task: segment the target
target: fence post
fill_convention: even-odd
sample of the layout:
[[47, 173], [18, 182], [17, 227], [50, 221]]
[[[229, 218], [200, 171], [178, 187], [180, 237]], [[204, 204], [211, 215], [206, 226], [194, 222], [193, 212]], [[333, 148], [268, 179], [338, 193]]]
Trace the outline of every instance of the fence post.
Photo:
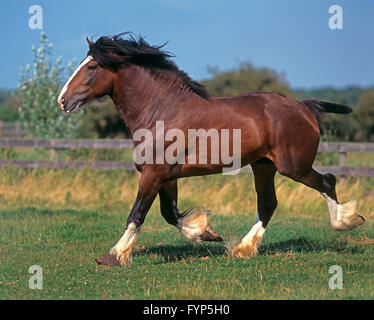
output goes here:
[[15, 137], [19, 138], [20, 136], [21, 138], [21, 126], [20, 122], [16, 121], [15, 124]]
[[345, 177], [346, 175], [345, 169], [347, 160], [347, 152], [344, 146], [341, 146], [339, 152], [339, 172], [341, 177]]
[[339, 167], [345, 167], [346, 165], [347, 156], [347, 152], [345, 151], [340, 151], [339, 154]]

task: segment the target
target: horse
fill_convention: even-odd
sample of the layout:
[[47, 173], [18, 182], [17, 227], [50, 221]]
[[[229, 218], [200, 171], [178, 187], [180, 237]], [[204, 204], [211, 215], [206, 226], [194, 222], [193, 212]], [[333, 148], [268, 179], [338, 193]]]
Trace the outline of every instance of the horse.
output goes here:
[[[320, 138], [320, 122], [322, 113], [349, 114], [353, 108], [339, 104], [317, 100], [299, 101], [281, 94], [266, 92], [251, 92], [231, 97], [212, 97], [202, 85], [194, 81], [172, 61], [172, 54], [163, 49], [164, 45], [154, 46], [147, 43], [143, 37], [127, 33], [121, 33], [116, 35], [99, 37], [95, 42], [86, 37], [89, 48], [87, 55], [63, 87], [57, 99], [60, 108], [67, 113], [73, 113], [83, 105], [97, 98], [108, 95], [113, 101], [133, 141], [134, 150], [146, 141], [138, 138], [137, 133], [143, 129], [151, 133], [151, 142], [161, 120], [166, 130], [178, 129], [182, 137], [182, 147], [173, 149], [185, 152], [176, 162], [168, 163], [157, 161], [134, 162], [140, 174], [137, 196], [127, 220], [124, 234], [109, 252], [96, 260], [99, 265], [118, 266], [129, 265], [132, 261], [132, 252], [141, 227], [152, 204], [158, 194], [160, 201], [160, 211], [166, 222], [176, 227], [187, 240], [196, 242], [207, 241], [224, 241], [209, 222], [207, 212], [192, 213], [188, 210], [180, 213], [177, 205], [178, 195], [177, 180], [181, 178], [221, 173], [229, 166], [220, 159], [213, 161], [213, 146], [196, 146], [197, 152], [204, 150], [207, 156], [204, 162], [189, 162], [189, 151], [186, 137], [190, 129], [216, 130], [220, 136], [224, 130], [240, 130], [240, 167], [251, 165], [257, 196], [257, 219], [247, 235], [229, 250], [232, 256], [252, 258], [256, 255], [267, 226], [277, 206], [277, 201], [274, 179], [276, 172], [320, 192], [326, 200], [332, 229], [339, 231], [350, 231], [364, 223], [365, 219], [358, 213], [356, 200], [340, 205], [335, 189], [336, 179], [332, 173], [320, 174], [312, 168], [316, 155]], [[151, 158], [155, 159], [160, 148], [162, 152], [177, 140], [165, 138], [157, 147], [151, 143]], [[227, 143], [234, 142], [231, 136]]]

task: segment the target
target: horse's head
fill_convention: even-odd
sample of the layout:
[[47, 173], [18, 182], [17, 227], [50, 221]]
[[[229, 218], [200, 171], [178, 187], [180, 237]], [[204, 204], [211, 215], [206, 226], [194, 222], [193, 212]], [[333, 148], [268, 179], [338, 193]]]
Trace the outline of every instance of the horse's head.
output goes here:
[[[88, 54], [86, 58], [81, 63], [64, 86], [61, 91], [57, 101], [63, 111], [70, 113], [76, 111], [80, 106], [93, 100], [96, 98], [106, 95], [110, 92], [113, 78], [113, 74], [110, 70], [99, 65], [92, 56]], [[93, 43], [87, 39], [89, 46], [92, 46]]]
[[[162, 94], [166, 91], [175, 93], [169, 96], [175, 99], [175, 94], [185, 94], [186, 90], [180, 90], [183, 86], [191, 92], [196, 94], [205, 99], [209, 99], [209, 95], [203, 86], [193, 81], [172, 62], [168, 59], [173, 56], [167, 52], [160, 50], [164, 45], [156, 46], [151, 46], [140, 35], [137, 40], [131, 33], [121, 33], [110, 37], [103, 36], [94, 42], [87, 40], [89, 46], [89, 50], [87, 56], [81, 63], [73, 74], [64, 86], [58, 98], [58, 102], [62, 110], [69, 113], [77, 110], [80, 106], [97, 98], [108, 94], [111, 95], [115, 93], [115, 89], [121, 88], [124, 97], [123, 89], [125, 85], [129, 87], [127, 91], [131, 90], [130, 84], [134, 83], [134, 74], [141, 76], [145, 74], [144, 72], [137, 72], [136, 69], [149, 69], [148, 75], [153, 75], [154, 80], [151, 84], [157, 82], [165, 86], [169, 89], [155, 90], [150, 91], [156, 91]], [[149, 76], [145, 79], [143, 79], [142, 84], [149, 83]], [[121, 38], [125, 34], [129, 35], [128, 39]], [[166, 76], [158, 76], [164, 72]], [[143, 90], [147, 90], [144, 85]]]

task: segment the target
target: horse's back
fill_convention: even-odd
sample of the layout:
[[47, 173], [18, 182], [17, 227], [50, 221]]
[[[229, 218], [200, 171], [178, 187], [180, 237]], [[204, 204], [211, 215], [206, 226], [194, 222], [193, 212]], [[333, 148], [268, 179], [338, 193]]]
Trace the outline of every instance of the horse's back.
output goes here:
[[[310, 109], [304, 104], [294, 99], [278, 93], [262, 92], [249, 92], [235, 96], [214, 98], [214, 101], [225, 106], [227, 113], [226, 117], [233, 119], [240, 115], [241, 119], [242, 139], [248, 151], [256, 146], [257, 151], [256, 154], [275, 160], [276, 154], [287, 152], [288, 153], [295, 149], [304, 150], [308, 154], [318, 148], [319, 138], [319, 131], [317, 121]], [[246, 126], [242, 123], [246, 121]]]
[[275, 121], [277, 123], [284, 121], [288, 123], [293, 120], [304, 120], [314, 127], [318, 124], [311, 110], [303, 103], [292, 98], [279, 93], [265, 92], [256, 92], [249, 92], [234, 96], [218, 97], [213, 98], [214, 102], [219, 105], [223, 105], [228, 108], [236, 108], [232, 111], [239, 111], [247, 112], [249, 116], [257, 114], [262, 114], [268, 118], [271, 122]]

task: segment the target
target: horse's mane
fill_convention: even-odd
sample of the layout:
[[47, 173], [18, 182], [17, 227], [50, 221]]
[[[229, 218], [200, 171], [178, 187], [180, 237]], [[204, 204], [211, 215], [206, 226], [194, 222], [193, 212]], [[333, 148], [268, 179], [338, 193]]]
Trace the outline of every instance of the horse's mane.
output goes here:
[[[194, 81], [183, 71], [178, 68], [174, 62], [169, 59], [174, 56], [166, 51], [160, 50], [164, 47], [166, 43], [159, 46], [152, 46], [147, 43], [142, 36], [138, 36], [137, 39], [129, 32], [125, 32], [110, 37], [106, 36], [101, 37], [95, 42], [90, 42], [88, 54], [92, 56], [102, 67], [114, 69], [128, 62], [147, 68], [172, 71], [176, 73], [193, 92], [205, 99], [209, 99], [210, 96], [204, 86]], [[128, 35], [128, 39], [123, 39], [121, 35]]]

